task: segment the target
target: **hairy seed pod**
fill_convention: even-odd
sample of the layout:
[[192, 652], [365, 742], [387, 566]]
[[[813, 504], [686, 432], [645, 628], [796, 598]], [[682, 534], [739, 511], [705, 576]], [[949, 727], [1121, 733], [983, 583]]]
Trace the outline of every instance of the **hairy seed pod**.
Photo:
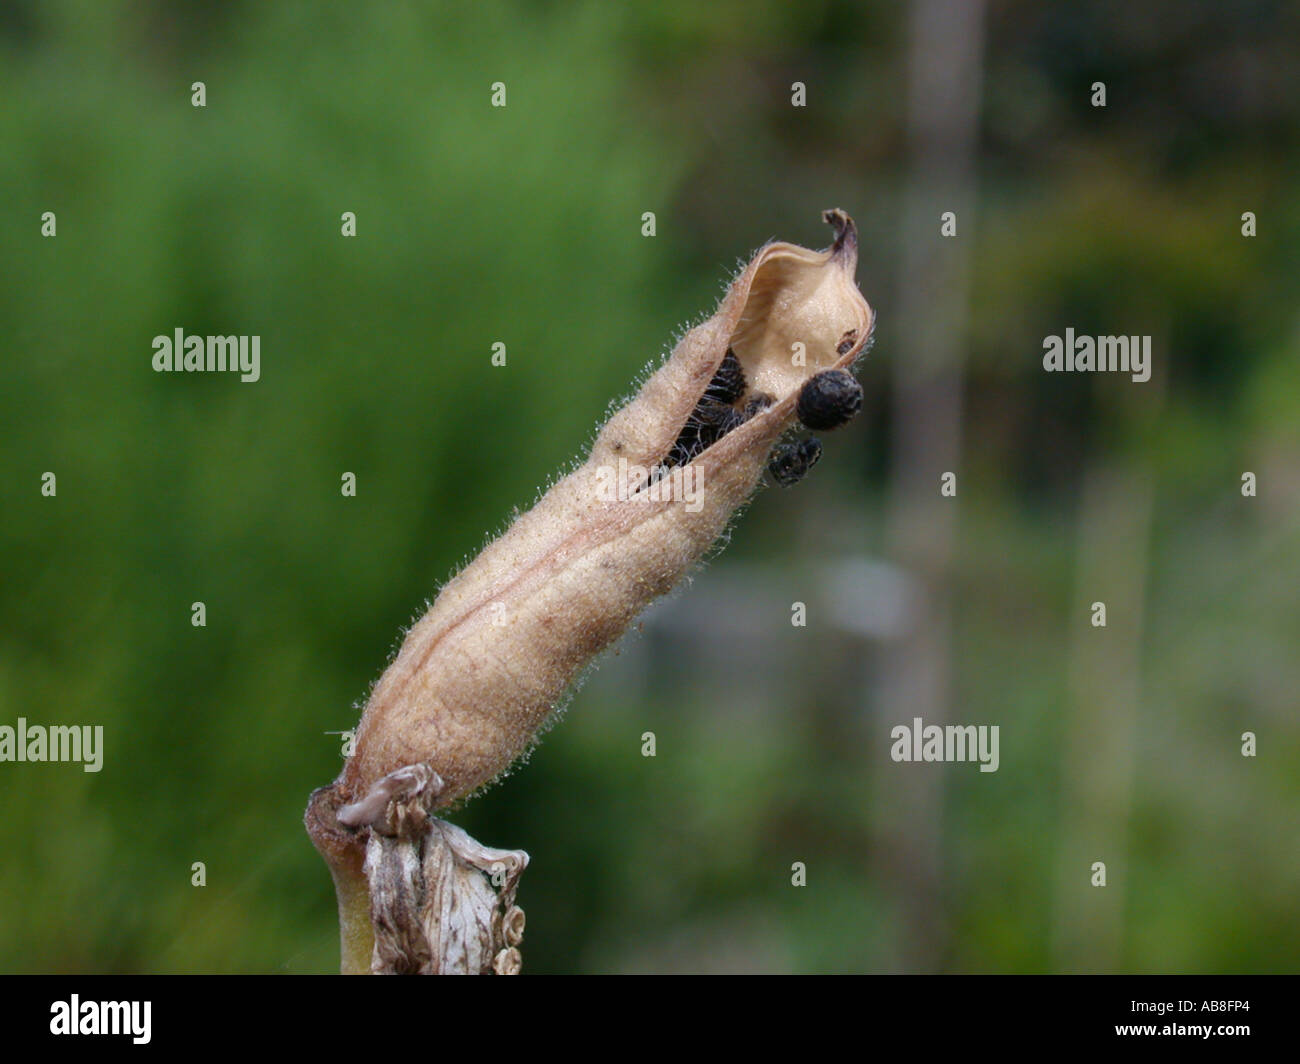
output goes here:
[[[527, 751], [577, 674], [599, 652], [610, 645], [651, 601], [671, 589], [708, 550], [759, 483], [775, 441], [793, 424], [802, 387], [814, 374], [850, 368], [869, 340], [874, 314], [856, 287], [857, 235], [850, 217], [837, 209], [823, 215], [836, 234], [831, 248], [818, 252], [782, 242], [763, 246], [731, 284], [715, 315], [687, 332], [664, 363], [602, 428], [585, 463], [564, 478], [441, 590], [429, 611], [416, 623], [371, 693], [355, 737], [355, 749], [327, 800], [345, 826], [395, 831], [387, 808], [406, 766], [428, 765], [427, 809], [445, 808], [495, 780]], [[666, 478], [654, 472], [674, 454], [683, 464], [671, 472], [697, 491], [658, 492]], [[694, 434], [684, 431], [706, 401], [735, 416], [696, 418]], [[789, 354], [798, 341], [808, 353], [807, 365], [795, 365]], [[747, 395], [744, 411], [731, 407]]]

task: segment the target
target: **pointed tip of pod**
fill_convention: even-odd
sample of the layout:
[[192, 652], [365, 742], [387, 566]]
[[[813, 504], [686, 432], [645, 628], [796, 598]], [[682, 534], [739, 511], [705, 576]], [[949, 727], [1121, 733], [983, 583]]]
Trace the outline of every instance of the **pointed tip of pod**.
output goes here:
[[823, 211], [822, 216], [824, 222], [832, 227], [836, 238], [829, 250], [834, 257], [851, 256], [852, 263], [856, 264], [858, 237], [854, 220], [841, 208], [832, 208]]

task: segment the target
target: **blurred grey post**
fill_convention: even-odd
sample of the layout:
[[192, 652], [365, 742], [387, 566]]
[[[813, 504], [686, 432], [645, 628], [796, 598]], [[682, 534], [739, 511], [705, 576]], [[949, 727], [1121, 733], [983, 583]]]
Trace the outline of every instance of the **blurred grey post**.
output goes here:
[[[951, 718], [950, 586], [957, 499], [940, 497], [940, 477], [946, 470], [960, 473], [963, 348], [967, 325], [976, 147], [982, 90], [985, 4], [982, 0], [915, 0], [910, 9], [907, 118], [910, 158], [905, 188], [899, 294], [890, 321], [894, 432], [886, 549], [921, 591], [916, 622], [886, 654], [881, 676], [879, 738], [887, 744], [890, 727], [917, 717], [941, 726]], [[942, 964], [949, 932], [942, 919], [941, 860], [943, 765], [909, 764], [906, 771], [884, 773], [876, 802], [882, 880], [897, 891], [903, 924], [898, 961], [907, 969], [935, 970]], [[941, 213], [956, 212], [957, 236], [940, 236]]]

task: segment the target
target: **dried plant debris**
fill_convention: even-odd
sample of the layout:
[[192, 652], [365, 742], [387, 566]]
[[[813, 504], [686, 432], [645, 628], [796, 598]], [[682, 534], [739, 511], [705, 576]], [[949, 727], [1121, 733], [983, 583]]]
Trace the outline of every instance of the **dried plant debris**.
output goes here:
[[517, 974], [523, 965], [520, 950], [525, 920], [523, 910], [513, 903], [519, 879], [529, 860], [523, 851], [497, 850], [482, 846], [461, 829], [439, 819], [432, 819], [426, 830], [410, 838], [372, 832], [367, 842], [364, 869], [370, 888], [370, 910], [375, 939], [370, 968], [373, 974]]
[[[357, 923], [342, 912], [364, 892], [388, 899], [370, 918], [385, 942], [396, 941], [387, 926], [396, 919], [409, 934], [399, 953], [411, 960], [383, 963], [406, 970], [447, 970], [447, 958], [425, 960], [410, 920], [427, 909], [430, 840], [450, 827], [430, 815], [454, 805], [501, 776], [527, 752], [583, 666], [620, 636], [649, 602], [671, 589], [708, 551], [769, 469], [784, 484], [807, 472], [821, 451], [815, 439], [773, 448], [795, 424], [838, 426], [861, 407], [861, 392], [849, 372], [870, 341], [875, 315], [856, 287], [857, 233], [849, 216], [835, 209], [824, 213], [835, 239], [823, 252], [775, 241], [762, 247], [733, 281], [714, 315], [686, 333], [662, 365], [601, 429], [585, 462], [559, 481], [443, 589], [414, 627], [369, 696], [350, 757], [337, 781], [315, 793], [307, 815], [309, 833], [335, 873], [346, 947]], [[487, 911], [471, 892], [465, 903], [484, 916]], [[473, 954], [479, 964], [490, 950], [485, 946]]]

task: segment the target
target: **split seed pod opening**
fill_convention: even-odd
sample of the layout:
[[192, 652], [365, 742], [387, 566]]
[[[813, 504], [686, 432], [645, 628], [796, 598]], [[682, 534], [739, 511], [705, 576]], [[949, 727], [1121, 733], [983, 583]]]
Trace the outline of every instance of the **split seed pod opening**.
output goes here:
[[[620, 636], [650, 601], [671, 589], [708, 550], [757, 486], [775, 443], [795, 423], [800, 390], [809, 379], [827, 370], [850, 369], [869, 341], [875, 316], [856, 286], [857, 233], [850, 217], [833, 209], [822, 216], [835, 232], [832, 246], [820, 252], [777, 241], [761, 248], [732, 283], [714, 315], [685, 334], [665, 362], [602, 428], [584, 465], [565, 477], [442, 589], [429, 611], [409, 630], [397, 655], [374, 687], [357, 730], [353, 754], [336, 783], [315, 793], [307, 818], [312, 837], [335, 871], [357, 868], [359, 839], [368, 830], [399, 836], [411, 814], [410, 797], [425, 813], [452, 805], [498, 778], [528, 750], [579, 671]], [[425, 766], [413, 792], [408, 767]]]

